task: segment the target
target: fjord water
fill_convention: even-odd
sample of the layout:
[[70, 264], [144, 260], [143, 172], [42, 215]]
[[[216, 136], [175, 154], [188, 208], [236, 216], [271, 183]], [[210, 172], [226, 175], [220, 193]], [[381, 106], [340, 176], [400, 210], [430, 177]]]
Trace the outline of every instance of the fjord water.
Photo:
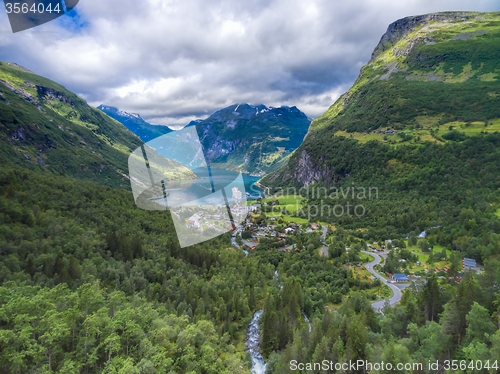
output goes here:
[[[175, 183], [171, 189], [167, 183], [166, 190], [168, 195], [167, 200], [169, 206], [175, 206], [184, 205], [189, 206], [191, 201], [197, 200], [197, 203], [203, 203], [208, 205], [213, 204], [220, 204], [220, 200], [212, 194], [212, 183], [215, 191], [221, 190], [231, 184], [239, 176], [239, 172], [231, 171], [220, 169], [197, 168], [192, 170], [199, 179], [192, 181], [179, 183]], [[262, 195], [262, 191], [255, 183], [261, 178], [242, 173], [244, 187], [246, 194], [246, 199], [256, 199]], [[230, 191], [226, 191], [229, 203], [234, 202]], [[163, 198], [155, 200], [163, 205]]]

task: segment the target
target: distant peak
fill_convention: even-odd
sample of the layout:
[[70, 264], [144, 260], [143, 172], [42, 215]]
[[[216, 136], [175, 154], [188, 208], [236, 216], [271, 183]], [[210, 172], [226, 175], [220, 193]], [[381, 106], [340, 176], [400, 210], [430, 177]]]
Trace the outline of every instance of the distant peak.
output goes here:
[[125, 111], [119, 110], [118, 108], [102, 104], [97, 107], [100, 110], [111, 113], [121, 116], [131, 118], [140, 119], [138, 120], [143, 120], [141, 116], [139, 114], [133, 113], [129, 113]]

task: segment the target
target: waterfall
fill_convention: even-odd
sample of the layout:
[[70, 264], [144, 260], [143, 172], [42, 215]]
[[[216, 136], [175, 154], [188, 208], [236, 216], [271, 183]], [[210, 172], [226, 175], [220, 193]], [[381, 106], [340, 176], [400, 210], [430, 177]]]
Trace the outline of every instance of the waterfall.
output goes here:
[[312, 331], [312, 327], [310, 321], [304, 312], [302, 312], [305, 322], [308, 324], [310, 334]]

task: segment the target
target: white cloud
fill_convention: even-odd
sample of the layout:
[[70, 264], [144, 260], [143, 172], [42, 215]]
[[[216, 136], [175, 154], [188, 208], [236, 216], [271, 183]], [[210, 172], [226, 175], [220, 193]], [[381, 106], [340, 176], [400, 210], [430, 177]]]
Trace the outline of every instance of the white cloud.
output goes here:
[[490, 11], [500, 9], [497, 0], [408, 0], [400, 3], [389, 0], [360, 0], [353, 2], [322, 0], [256, 0], [249, 2], [234, 0], [142, 0], [81, 0], [77, 7], [78, 15], [75, 19], [66, 17], [24, 32], [11, 34], [5, 13], [0, 16], [0, 45], [3, 61], [14, 61], [58, 82], [80, 95], [94, 106], [105, 103], [130, 112], [136, 112], [153, 123], [177, 125], [206, 116], [216, 110], [234, 103], [264, 104], [274, 106], [295, 105], [309, 116], [317, 116], [324, 112], [354, 81], [362, 65], [367, 62], [373, 49], [390, 23], [405, 16], [448, 10], [467, 10]]

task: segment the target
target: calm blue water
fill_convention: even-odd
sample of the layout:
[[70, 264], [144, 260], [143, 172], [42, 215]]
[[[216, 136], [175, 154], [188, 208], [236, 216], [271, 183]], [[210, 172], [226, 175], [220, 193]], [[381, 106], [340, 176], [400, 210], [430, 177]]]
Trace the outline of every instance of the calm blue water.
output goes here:
[[[243, 179], [242, 182], [238, 180], [240, 173], [221, 169], [210, 169], [212, 176], [210, 180], [209, 168], [198, 168], [191, 170], [200, 178], [196, 181], [184, 182], [182, 186], [176, 186], [170, 189], [167, 184], [166, 189], [168, 194], [167, 201], [168, 206], [189, 205], [189, 202], [196, 200], [198, 205], [205, 204], [210, 205], [214, 204], [218, 205], [222, 203], [220, 194], [216, 193], [212, 193], [212, 181], [215, 192], [225, 189], [229, 204], [233, 202], [231, 189], [236, 186], [242, 193], [242, 197], [248, 199], [255, 199], [262, 196], [263, 191], [254, 184], [261, 178], [252, 176], [248, 174], [242, 174]], [[163, 199], [158, 199], [157, 202], [162, 203]]]

